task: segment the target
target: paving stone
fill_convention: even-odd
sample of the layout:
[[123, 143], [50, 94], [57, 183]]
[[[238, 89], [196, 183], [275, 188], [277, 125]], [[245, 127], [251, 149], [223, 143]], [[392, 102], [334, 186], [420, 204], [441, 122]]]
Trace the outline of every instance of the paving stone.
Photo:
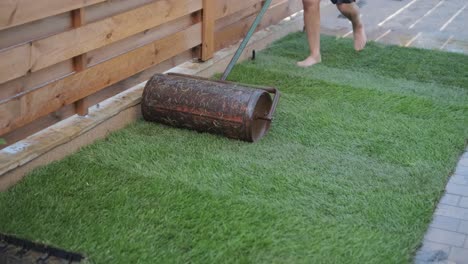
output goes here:
[[459, 166], [463, 166], [468, 167], [468, 157], [464, 158], [466, 157], [462, 157], [459, 162], [458, 165]]
[[455, 206], [457, 206], [461, 198], [461, 196], [452, 194], [447, 194], [447, 193], [441, 198], [440, 202], [441, 204], [445, 204]]
[[428, 262], [424, 263], [427, 264], [456, 264], [458, 263], [448, 260], [444, 260], [444, 261]]
[[461, 220], [455, 218], [437, 215], [435, 215], [430, 225], [432, 227], [450, 231], [458, 231]]
[[468, 250], [468, 239], [466, 239], [464, 244], [464, 248], [467, 248]]
[[456, 231], [458, 231], [460, 233], [467, 234], [468, 236], [468, 221], [461, 220], [458, 227]]
[[432, 263], [430, 264], [439, 263], [443, 263], [445, 264], [448, 259], [449, 255], [447, 252], [439, 250], [435, 250], [437, 251], [430, 252], [424, 251], [420, 251], [416, 254], [415, 259], [415, 264], [425, 264]]
[[447, 205], [443, 204], [439, 204], [435, 212], [435, 215], [439, 215], [444, 216], [455, 218], [463, 220], [468, 220], [468, 209], [456, 206]]
[[454, 184], [464, 185], [468, 185], [468, 176], [464, 176], [456, 174], [450, 177], [449, 182], [449, 183]]
[[468, 249], [464, 248], [452, 247], [450, 251], [449, 258], [447, 258], [451, 261], [453, 261], [458, 264], [468, 264]]
[[468, 197], [462, 197], [459, 202], [459, 206], [461, 207], [468, 208]]
[[458, 174], [464, 176], [468, 176], [468, 167], [466, 166], [457, 166], [456, 171], [455, 169], [455, 174]]
[[465, 241], [466, 235], [459, 233], [430, 227], [427, 233], [426, 234], [425, 239], [432, 242], [445, 244], [459, 247], [463, 247]]
[[446, 189], [447, 193], [452, 194], [460, 195], [464, 196], [468, 196], [468, 186], [464, 185], [456, 184], [452, 183], [448, 183], [446, 187]]
[[448, 260], [448, 258], [450, 251], [450, 246], [438, 243], [436, 243], [425, 240], [422, 246], [418, 251], [415, 257], [414, 261], [416, 264], [435, 263], [436, 263]]

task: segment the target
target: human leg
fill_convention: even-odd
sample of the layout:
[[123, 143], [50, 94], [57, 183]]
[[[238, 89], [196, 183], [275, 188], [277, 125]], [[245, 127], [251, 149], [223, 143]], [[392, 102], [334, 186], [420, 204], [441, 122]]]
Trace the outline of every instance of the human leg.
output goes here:
[[321, 62], [320, 47], [320, 0], [302, 0], [304, 8], [304, 23], [307, 35], [309, 46], [310, 51], [310, 55], [304, 60], [297, 63], [298, 66], [304, 67], [308, 67]]
[[354, 42], [354, 46], [355, 50], [360, 51], [365, 47], [367, 40], [364, 27], [360, 17], [360, 13], [359, 8], [354, 1], [350, 3], [346, 3], [338, 1], [336, 4], [339, 11], [346, 17], [351, 21], [353, 28]]

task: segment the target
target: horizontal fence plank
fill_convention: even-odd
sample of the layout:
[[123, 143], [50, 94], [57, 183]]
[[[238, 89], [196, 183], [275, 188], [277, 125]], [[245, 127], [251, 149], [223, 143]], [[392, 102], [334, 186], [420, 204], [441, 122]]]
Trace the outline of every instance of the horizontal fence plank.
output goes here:
[[[116, 83], [98, 92], [87, 97], [86, 104], [87, 102], [89, 107], [97, 104], [148, 79], [156, 73], [161, 73], [177, 65], [187, 61], [193, 58], [192, 50], [188, 50], [180, 54], [163, 62], [153, 66], [143, 71]], [[75, 114], [75, 108], [73, 104], [62, 107], [56, 111], [43, 117], [39, 118], [28, 124], [20, 128], [1, 136], [7, 143], [1, 147], [6, 147], [35, 133], [50, 126]]]
[[7, 29], [0, 30], [0, 51], [20, 45], [28, 43], [32, 41], [63, 32], [72, 28], [72, 22], [70, 12], [57, 15], [38, 20], [25, 24], [16, 27], [12, 27]]
[[4, 134], [25, 125], [62, 107], [92, 94], [106, 87], [131, 76], [150, 67], [177, 55], [188, 49], [192, 48], [201, 44], [201, 23], [198, 23], [184, 30], [160, 40], [142, 47], [70, 76], [26, 93], [0, 104], [0, 135]]
[[215, 3], [215, 11], [214, 9], [215, 15], [215, 19], [219, 19], [223, 17], [228, 16], [247, 8], [252, 6], [256, 4], [261, 4], [264, 2], [261, 0], [245, 0], [241, 1], [237, 0], [216, 0]]
[[74, 104], [65, 106], [58, 110], [48, 115], [35, 120], [20, 128], [1, 136], [6, 142], [6, 145], [1, 147], [6, 147], [33, 134], [54, 124], [75, 114], [75, 109]]
[[43, 0], [0, 0], [0, 30], [3, 29], [19, 25], [51, 16], [70, 11], [76, 9], [106, 1], [107, 0], [47, 0], [46, 2]]
[[27, 44], [13, 49], [10, 49], [0, 53], [0, 83], [2, 83], [27, 74], [30, 70], [31, 45]]
[[33, 73], [29, 73], [22, 77], [0, 84], [0, 102], [16, 96], [21, 93], [23, 93], [59, 79], [61, 79], [73, 73], [74, 69], [73, 61], [72, 59], [59, 63], [47, 68]]
[[[218, 29], [215, 33], [215, 46], [216, 50], [219, 50], [235, 43], [242, 39], [250, 26], [256, 17], [256, 13], [251, 15], [227, 26]], [[275, 2], [277, 3], [269, 8], [262, 21], [259, 25], [257, 31], [270, 25], [275, 24], [279, 22], [286, 17], [295, 13], [301, 10], [302, 8], [301, 4], [295, 0], [281, 0]], [[232, 15], [237, 17], [239, 12]], [[244, 11], [240, 11], [241, 14]], [[226, 19], [230, 19], [228, 16]]]
[[[60, 33], [72, 29], [72, 21], [70, 12], [66, 12], [61, 14], [45, 18], [11, 28], [0, 30], [0, 50], [9, 48]], [[88, 6], [84, 8], [86, 14], [85, 21], [87, 24], [113, 16], [137, 8], [155, 1], [155, 0], [110, 0], [97, 4]], [[36, 0], [39, 1], [46, 1], [44, 0]]]
[[191, 14], [178, 19], [144, 31], [132, 36], [95, 50], [88, 53], [88, 59], [87, 66], [90, 67], [108, 60], [142, 46], [168, 36], [184, 29], [192, 25], [193, 24]]
[[61, 61], [81, 54], [104, 46], [138, 33], [176, 19], [202, 9], [201, 0], [160, 0], [149, 4], [103, 20], [98, 21], [76, 29], [49, 37], [32, 43], [32, 48], [31, 71], [35, 71], [42, 68], [52, 65]]
[[[262, 7], [262, 1], [259, 2], [245, 8], [234, 13], [232, 13], [217, 20], [215, 26], [215, 31], [219, 31], [220, 29], [225, 27], [231, 24], [237, 23], [241, 21], [245, 18], [254, 14], [258, 14], [260, 11]], [[273, 0], [270, 6], [270, 10], [275, 6], [279, 4], [281, 4], [285, 2], [285, 0]], [[271, 11], [267, 11], [267, 13], [269, 12]], [[298, 0], [293, 0], [296, 1]]]
[[[91, 67], [152, 42], [175, 33], [188, 27], [193, 24], [193, 17], [189, 15], [181, 18], [137, 34], [122, 40], [87, 53], [86, 67]], [[59, 63], [36, 72], [33, 72], [19, 78], [0, 84], [0, 101], [43, 85], [48, 82], [59, 79], [71, 74], [74, 70], [70, 59], [66, 61]]]
[[[254, 7], [258, 10], [260, 10], [265, 0], [245, 0], [241, 1], [237, 0], [217, 0], [214, 5], [215, 13], [215, 18], [218, 19], [232, 15], [241, 11], [245, 11], [246, 9]], [[281, 2], [281, 0], [273, 0], [271, 4], [273, 6]], [[292, 0], [296, 2], [300, 2], [302, 0]], [[239, 16], [238, 19], [239, 21]]]
[[162, 62], [152, 66], [145, 70], [116, 83], [87, 97], [88, 98], [89, 106], [95, 105], [107, 99], [136, 85], [151, 78], [155, 73], [161, 73], [170, 69], [181, 63], [191, 60], [194, 56], [192, 49], [190, 49], [180, 54]]
[[86, 17], [86, 23], [92, 23], [106, 18], [134, 9], [138, 8], [145, 5], [153, 2], [158, 0], [109, 0], [98, 4], [85, 7]]
[[[32, 44], [25, 44], [6, 51], [0, 52], [0, 69], [11, 67], [11, 65], [15, 65], [17, 69], [9, 74], [0, 74], [0, 83], [2, 83], [22, 76], [29, 71], [35, 72], [36, 71], [93, 50], [115, 42], [148, 29], [181, 17], [199, 10], [202, 8], [201, 0], [164, 0], [152, 3], [115, 16], [111, 17], [74, 29], [32, 42]], [[16, 56], [10, 56], [13, 52]], [[28, 49], [29, 51], [23, 52]]]

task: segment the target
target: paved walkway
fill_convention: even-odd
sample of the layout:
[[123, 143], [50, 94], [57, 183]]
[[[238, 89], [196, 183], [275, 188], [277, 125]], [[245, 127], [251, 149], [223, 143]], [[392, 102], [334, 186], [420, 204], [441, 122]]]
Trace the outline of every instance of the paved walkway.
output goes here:
[[[370, 40], [386, 43], [410, 47], [418, 47], [430, 49], [435, 49], [468, 54], [468, 1], [464, 0], [357, 0], [361, 8], [363, 20]], [[344, 19], [333, 5], [327, 0], [321, 0], [321, 16], [322, 32], [343, 37], [352, 37], [351, 26], [347, 19]]]
[[464, 152], [455, 171], [448, 182], [445, 193], [436, 209], [432, 222], [425, 236], [423, 245], [417, 254], [415, 259], [415, 263], [468, 263], [468, 152]]
[[[384, 43], [410, 47], [416, 47], [468, 54], [468, 0], [460, 0], [358, 0], [369, 39]], [[432, 222], [426, 234], [422, 245], [415, 258], [415, 263], [453, 263], [468, 264], [468, 152], [465, 152], [461, 158], [457, 167], [446, 188], [446, 192], [436, 209]], [[352, 37], [351, 27], [348, 21], [342, 17], [329, 0], [321, 0], [321, 15], [322, 33], [344, 37]]]

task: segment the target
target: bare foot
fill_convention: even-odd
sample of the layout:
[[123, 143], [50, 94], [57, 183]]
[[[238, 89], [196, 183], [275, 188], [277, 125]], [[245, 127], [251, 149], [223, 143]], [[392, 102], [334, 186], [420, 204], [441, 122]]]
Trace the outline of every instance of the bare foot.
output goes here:
[[367, 37], [363, 26], [358, 26], [360, 27], [355, 27], [357, 28], [353, 30], [354, 34], [354, 47], [356, 51], [360, 51], [363, 50], [366, 45], [367, 39]]
[[309, 67], [313, 65], [317, 64], [321, 62], [321, 56], [312, 56], [312, 55], [308, 57], [305, 60], [297, 62], [297, 66], [302, 67]]

